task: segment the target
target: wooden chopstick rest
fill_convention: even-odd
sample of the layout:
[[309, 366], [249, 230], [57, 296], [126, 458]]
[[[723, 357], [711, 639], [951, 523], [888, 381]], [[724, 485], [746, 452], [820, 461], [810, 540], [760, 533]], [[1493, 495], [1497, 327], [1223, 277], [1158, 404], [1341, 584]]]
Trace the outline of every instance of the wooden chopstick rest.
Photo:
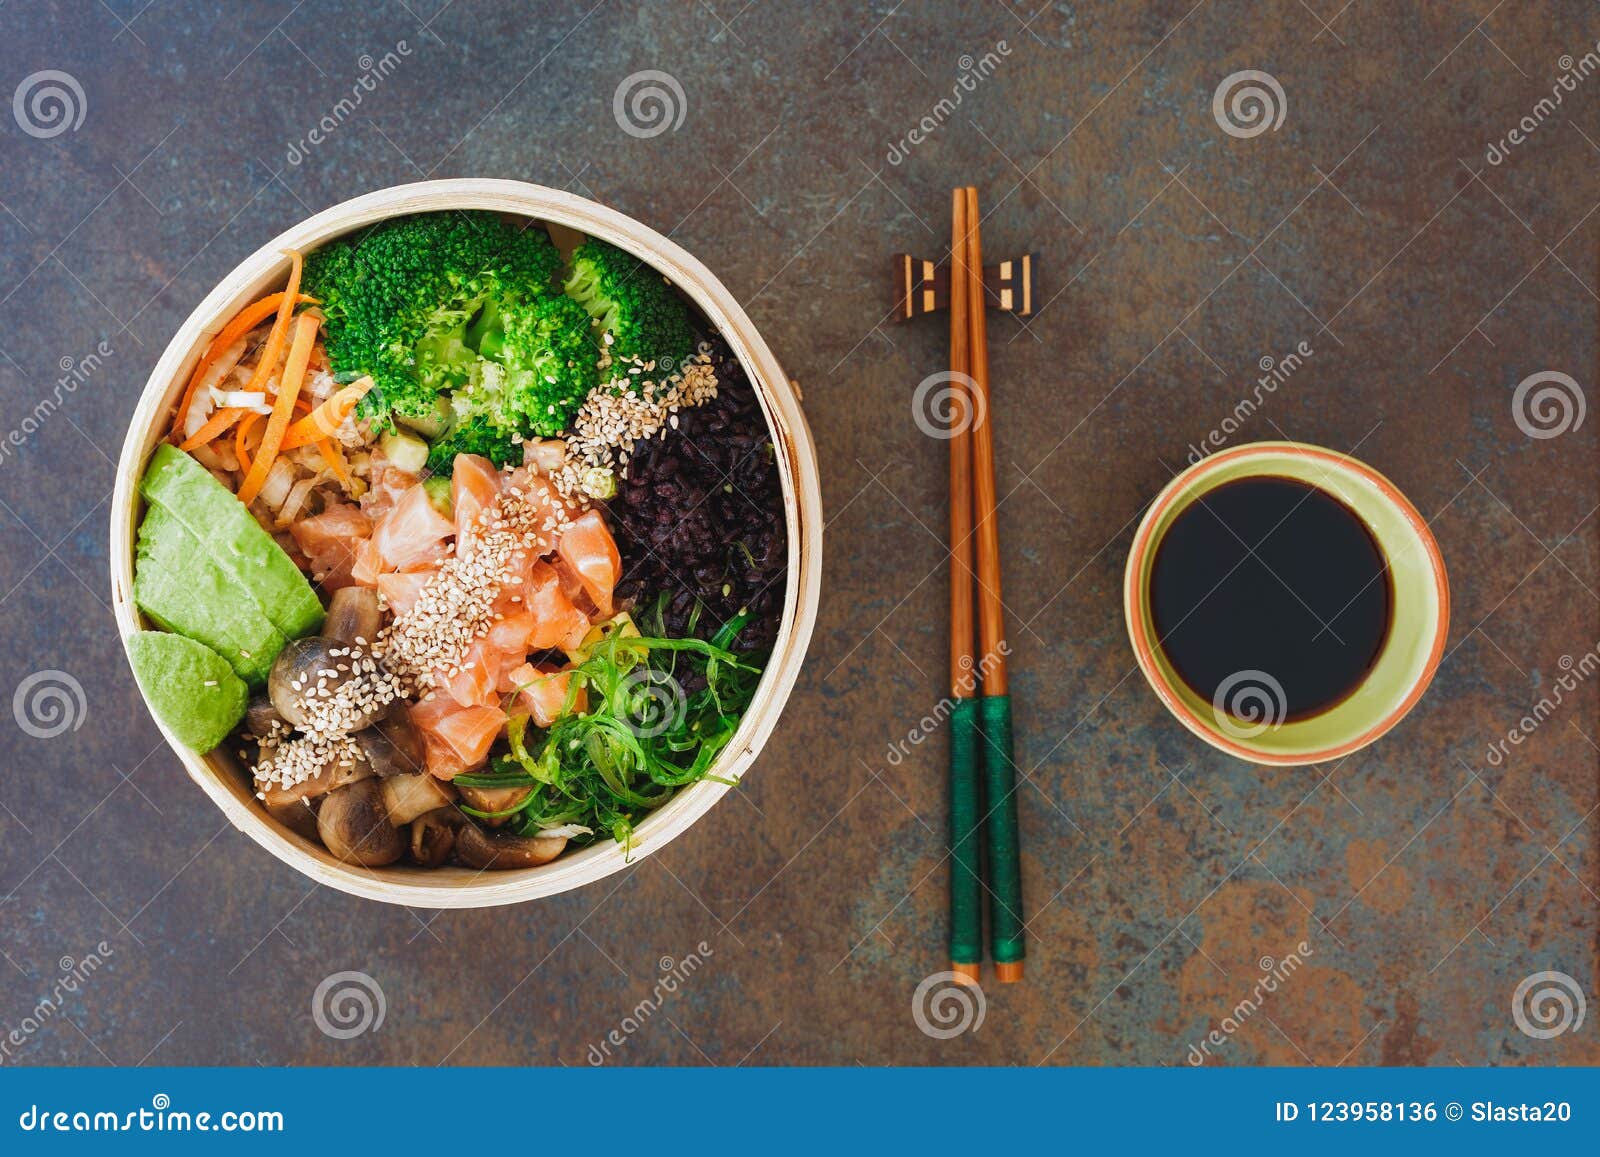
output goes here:
[[[896, 310], [894, 320], [902, 322], [950, 308], [952, 266], [949, 261], [937, 262], [902, 253], [892, 256]], [[1035, 279], [1038, 254], [1032, 253], [985, 267], [983, 281], [988, 308], [1026, 318], [1032, 315], [1037, 298]]]

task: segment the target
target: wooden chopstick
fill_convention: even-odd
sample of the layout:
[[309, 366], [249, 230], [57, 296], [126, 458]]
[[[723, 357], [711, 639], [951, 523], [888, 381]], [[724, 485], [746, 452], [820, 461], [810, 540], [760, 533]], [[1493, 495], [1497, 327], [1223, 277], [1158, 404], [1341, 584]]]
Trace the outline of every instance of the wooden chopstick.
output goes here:
[[968, 186], [964, 191], [966, 224], [965, 276], [974, 413], [972, 453], [975, 535], [977, 542], [978, 624], [983, 690], [980, 714], [987, 809], [985, 824], [988, 837], [988, 883], [990, 898], [990, 949], [1000, 983], [1022, 980], [1025, 943], [1010, 703], [1007, 678], [999, 550], [982, 255], [977, 188]]
[[[980, 789], [977, 754], [976, 672], [974, 668], [972, 414], [974, 405], [968, 393], [971, 342], [966, 293], [952, 293], [950, 306], [949, 509], [950, 574], [950, 693], [952, 699], [949, 778], [951, 855], [949, 942], [950, 970], [964, 982], [977, 983], [983, 956], [980, 845]], [[966, 273], [967, 204], [963, 189], [953, 191], [952, 286], [964, 286]]]

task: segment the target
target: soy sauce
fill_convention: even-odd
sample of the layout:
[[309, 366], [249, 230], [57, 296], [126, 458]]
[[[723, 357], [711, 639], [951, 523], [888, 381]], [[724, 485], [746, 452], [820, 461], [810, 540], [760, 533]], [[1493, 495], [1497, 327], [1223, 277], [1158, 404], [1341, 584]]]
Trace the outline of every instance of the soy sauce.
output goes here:
[[1392, 581], [1387, 562], [1370, 530], [1358, 515], [1329, 492], [1287, 477], [1254, 477], [1223, 483], [1191, 504], [1177, 516], [1157, 546], [1151, 577], [1152, 612], [1159, 645], [1182, 680], [1205, 701], [1213, 702], [1247, 672], [1258, 687], [1263, 672], [1283, 690], [1275, 711], [1280, 719], [1306, 718], [1336, 706], [1359, 686], [1378, 659], [1389, 632], [1393, 607]]

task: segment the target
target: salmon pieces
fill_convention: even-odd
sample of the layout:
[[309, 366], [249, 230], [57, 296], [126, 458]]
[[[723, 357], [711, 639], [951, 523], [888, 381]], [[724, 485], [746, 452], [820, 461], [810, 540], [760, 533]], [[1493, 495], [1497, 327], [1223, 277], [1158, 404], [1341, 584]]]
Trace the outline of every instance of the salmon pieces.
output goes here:
[[424, 487], [419, 483], [406, 490], [391, 510], [376, 524], [370, 542], [376, 554], [377, 572], [425, 570], [435, 566], [448, 554], [448, 542], [455, 534], [455, 525], [435, 508]]
[[478, 455], [460, 454], [454, 459], [451, 481], [451, 493], [456, 535], [459, 542], [470, 536], [483, 514], [494, 505], [502, 490], [502, 477], [497, 468], [487, 459]]
[[[428, 771], [444, 780], [482, 766], [512, 714], [527, 715], [537, 727], [551, 727], [566, 707], [573, 676], [552, 664], [533, 661], [545, 652], [578, 650], [594, 622], [614, 615], [614, 590], [620, 575], [620, 554], [599, 510], [573, 511], [533, 465], [502, 473], [487, 458], [458, 454], [451, 473], [451, 515], [442, 514], [419, 479], [389, 472], [366, 510], [341, 504], [295, 524], [290, 530], [327, 590], [354, 583], [377, 588], [390, 615], [400, 619], [412, 612], [452, 551], [466, 553], [503, 495], [512, 490], [525, 502], [549, 504], [553, 525], [564, 525], [555, 540], [534, 536], [494, 595], [493, 620], [452, 666], [435, 670], [425, 697], [410, 707], [410, 716], [425, 744]], [[575, 710], [585, 709], [582, 687], [572, 696]]]
[[558, 557], [570, 567], [602, 617], [610, 617], [613, 613], [613, 592], [620, 574], [620, 555], [614, 540], [600, 513], [592, 508], [572, 522], [562, 535], [557, 545]]
[[495, 611], [500, 616], [485, 635], [474, 640], [455, 672], [435, 672], [436, 685], [462, 705], [495, 705], [500, 701], [502, 677], [509, 670], [525, 664], [529, 653], [555, 649], [576, 650], [591, 627], [589, 618], [568, 599], [552, 566], [535, 559], [522, 576], [502, 587]]
[[424, 739], [427, 771], [444, 781], [480, 766], [487, 760], [490, 749], [508, 721], [508, 714], [494, 706], [463, 706], [447, 695], [437, 693], [410, 707], [410, 719]]
[[[515, 707], [528, 713], [537, 727], [549, 727], [564, 713], [573, 678], [572, 672], [546, 667], [536, 667], [530, 663], [524, 663], [506, 674], [501, 689], [517, 695]], [[581, 712], [587, 709], [586, 689], [580, 686], [574, 697], [573, 710]]]
[[326, 590], [331, 592], [354, 584], [353, 572], [359, 547], [371, 536], [373, 526], [371, 519], [355, 505], [335, 502], [320, 514], [301, 519], [290, 526], [290, 534], [306, 557], [311, 575]]

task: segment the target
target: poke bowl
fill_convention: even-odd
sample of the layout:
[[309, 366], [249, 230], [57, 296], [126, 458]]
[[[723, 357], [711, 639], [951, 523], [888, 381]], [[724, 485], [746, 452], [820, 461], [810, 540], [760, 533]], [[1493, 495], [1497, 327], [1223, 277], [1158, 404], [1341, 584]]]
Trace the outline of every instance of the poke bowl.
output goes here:
[[357, 896], [416, 907], [452, 908], [507, 904], [563, 892], [614, 874], [683, 833], [749, 772], [794, 686], [816, 617], [823, 525], [815, 454], [795, 387], [727, 289], [683, 248], [623, 214], [572, 194], [515, 181], [455, 178], [383, 189], [325, 210], [268, 242], [232, 271], [181, 325], [147, 380], [121, 452], [111, 514], [111, 575], [116, 623], [147, 706], [189, 774], [238, 829], [307, 877]]

